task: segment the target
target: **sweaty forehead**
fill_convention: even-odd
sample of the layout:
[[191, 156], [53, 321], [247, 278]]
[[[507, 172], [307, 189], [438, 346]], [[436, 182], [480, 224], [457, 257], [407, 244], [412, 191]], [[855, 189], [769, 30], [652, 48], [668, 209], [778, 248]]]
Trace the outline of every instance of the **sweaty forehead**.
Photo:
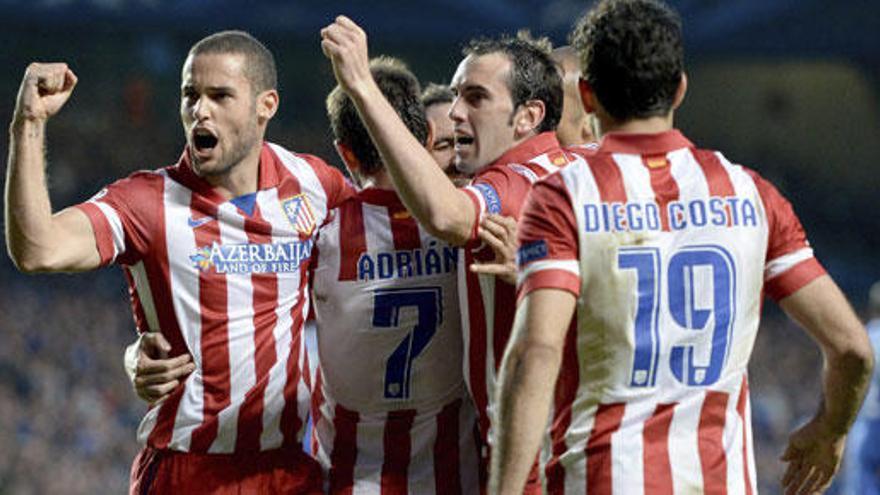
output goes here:
[[506, 88], [511, 65], [509, 58], [504, 53], [497, 52], [480, 55], [469, 55], [461, 61], [453, 77], [451, 86], [459, 91], [468, 86], [482, 86], [490, 89], [502, 87]]

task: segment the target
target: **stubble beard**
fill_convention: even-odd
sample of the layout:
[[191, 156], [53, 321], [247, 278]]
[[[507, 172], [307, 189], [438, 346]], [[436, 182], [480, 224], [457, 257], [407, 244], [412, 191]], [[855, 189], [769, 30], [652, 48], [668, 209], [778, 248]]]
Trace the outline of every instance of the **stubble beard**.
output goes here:
[[229, 155], [221, 155], [214, 167], [207, 169], [202, 168], [199, 159], [195, 153], [191, 154], [194, 167], [200, 177], [218, 177], [228, 174], [241, 163], [252, 151], [255, 146], [259, 146], [260, 142], [258, 135], [256, 116], [254, 116], [245, 129], [243, 134], [238, 135], [229, 148]]

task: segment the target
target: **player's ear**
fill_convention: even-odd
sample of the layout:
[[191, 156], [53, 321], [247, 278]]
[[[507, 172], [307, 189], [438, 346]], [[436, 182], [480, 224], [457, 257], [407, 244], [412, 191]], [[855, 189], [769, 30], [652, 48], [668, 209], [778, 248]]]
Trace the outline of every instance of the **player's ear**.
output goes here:
[[578, 89], [585, 112], [590, 113], [595, 113], [597, 106], [595, 94], [589, 83], [581, 76], [578, 80]]
[[256, 106], [258, 119], [263, 123], [265, 123], [273, 117], [277, 111], [280, 101], [278, 90], [271, 89], [259, 93], [256, 98]]
[[677, 109], [681, 104], [685, 96], [687, 89], [687, 77], [685, 72], [682, 72], [680, 81], [675, 94], [672, 106], [672, 110]]
[[433, 149], [434, 142], [436, 133], [434, 123], [429, 118], [427, 121], [427, 133], [425, 145], [426, 149], [430, 150]]
[[540, 100], [534, 99], [527, 101], [520, 106], [514, 115], [514, 122], [515, 134], [518, 136], [523, 136], [536, 129], [540, 126], [546, 114], [546, 110], [544, 102]]

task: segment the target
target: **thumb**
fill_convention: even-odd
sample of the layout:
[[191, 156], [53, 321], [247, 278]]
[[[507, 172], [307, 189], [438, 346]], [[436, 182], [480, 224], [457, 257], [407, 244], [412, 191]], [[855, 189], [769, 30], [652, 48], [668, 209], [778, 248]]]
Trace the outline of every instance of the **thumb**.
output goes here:
[[784, 452], [780, 457], [780, 461], [790, 461], [794, 459], [797, 455], [798, 449], [789, 443], [786, 448]]
[[152, 331], [145, 334], [142, 340], [142, 348], [143, 352], [152, 358], [166, 359], [172, 347], [163, 334], [157, 331]]

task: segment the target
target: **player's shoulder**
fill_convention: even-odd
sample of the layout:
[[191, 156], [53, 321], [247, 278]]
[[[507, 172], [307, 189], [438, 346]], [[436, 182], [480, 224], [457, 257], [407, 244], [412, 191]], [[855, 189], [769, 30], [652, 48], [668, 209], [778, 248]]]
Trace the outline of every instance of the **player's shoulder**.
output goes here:
[[775, 194], [779, 194], [776, 186], [753, 167], [736, 162], [728, 159], [722, 151], [706, 149], [699, 149], [694, 152], [699, 156], [700, 152], [704, 156], [711, 155], [716, 157], [720, 165], [727, 171], [728, 175], [734, 182], [738, 180], [752, 183], [762, 197], [768, 193]]
[[295, 164], [301, 166], [306, 165], [318, 172], [322, 172], [326, 169], [330, 169], [337, 170], [322, 159], [315, 155], [291, 150], [277, 143], [267, 142], [268, 146], [282, 162], [286, 166]]
[[130, 174], [117, 180], [109, 185], [117, 188], [130, 188], [139, 189], [146, 188], [148, 189], [156, 186], [164, 181], [175, 167], [174, 165], [167, 166], [155, 169], [142, 169], [131, 172]]
[[149, 170], [144, 169], [135, 171], [126, 176], [107, 184], [86, 201], [89, 202], [99, 202], [110, 205], [118, 209], [126, 209], [132, 211], [154, 211], [157, 204], [163, 204], [163, 192], [166, 186], [165, 180], [173, 166]]
[[[305, 179], [309, 183], [320, 186], [326, 193], [333, 195], [332, 205], [336, 206], [342, 199], [354, 193], [354, 189], [340, 169], [329, 164], [323, 159], [313, 154], [292, 151], [278, 144], [267, 142], [268, 147], [275, 155], [289, 176], [301, 182]], [[318, 179], [316, 183], [308, 178]]]

